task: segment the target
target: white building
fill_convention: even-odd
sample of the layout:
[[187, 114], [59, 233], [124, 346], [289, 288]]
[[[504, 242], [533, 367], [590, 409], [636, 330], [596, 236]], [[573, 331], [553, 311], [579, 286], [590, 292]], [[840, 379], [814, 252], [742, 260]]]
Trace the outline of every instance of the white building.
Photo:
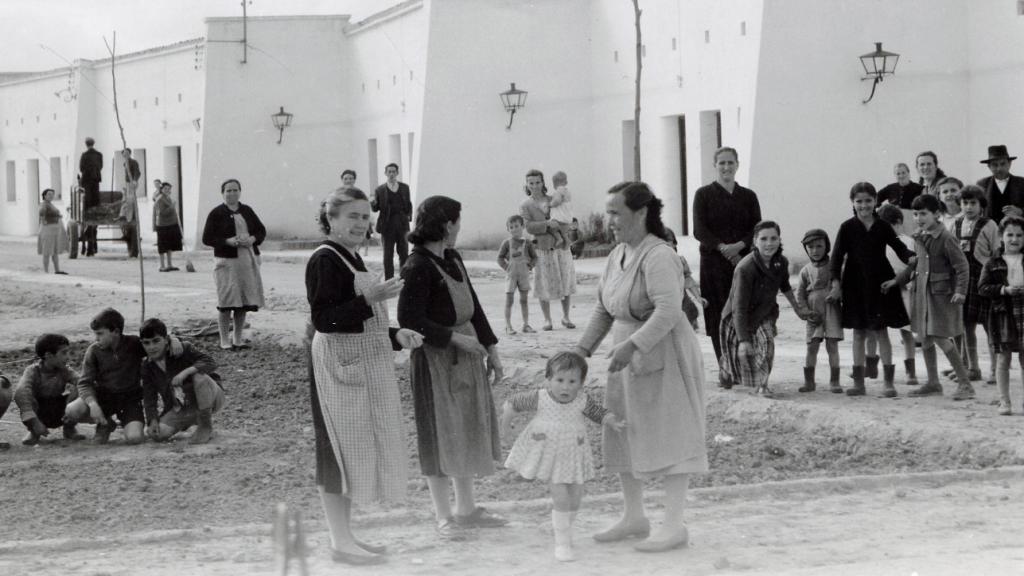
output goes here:
[[[417, 199], [441, 193], [464, 201], [463, 241], [474, 244], [503, 235], [505, 218], [518, 210], [526, 170], [567, 171], [578, 217], [602, 211], [604, 189], [632, 176], [633, 90], [635, 60], [632, 4], [622, 0], [408, 0], [358, 22], [344, 16], [209, 19], [206, 38], [118, 57], [118, 95], [126, 136], [148, 179], [170, 179], [182, 193], [186, 237], [194, 243], [223, 180], [236, 177], [243, 182], [243, 201], [252, 205], [275, 237], [316, 237], [314, 215], [321, 196], [338, 185], [344, 167], [359, 171], [358, 185], [369, 190], [383, 180], [383, 165], [395, 160]], [[759, 193], [764, 217], [779, 220], [792, 253], [806, 228], [834, 229], [849, 215], [848, 190], [856, 180], [889, 183], [894, 162], [912, 163], [918, 151], [935, 150], [946, 173], [970, 181], [987, 174], [980, 161], [989, 144], [1007, 144], [1011, 153], [1024, 151], [1024, 119], [1011, 104], [1024, 85], [1024, 20], [1021, 3], [1008, 0], [852, 0], [834, 3], [817, 0], [643, 0], [642, 176], [666, 202], [668, 223], [679, 232], [693, 228], [687, 214], [696, 188], [712, 180], [711, 154], [720, 142], [740, 150], [740, 181]], [[68, 192], [86, 136], [93, 136], [107, 160], [103, 189], [108, 189], [120, 139], [113, 114], [109, 59], [33, 75], [0, 76], [0, 234], [34, 234], [39, 190], [50, 186]], [[872, 102], [861, 104], [869, 91], [858, 57], [879, 42], [901, 56], [895, 76], [881, 84]], [[498, 96], [512, 82], [530, 94], [510, 129]], [[270, 116], [281, 108], [295, 115], [280, 144]], [[148, 203], [142, 204], [144, 232], [149, 234]]]

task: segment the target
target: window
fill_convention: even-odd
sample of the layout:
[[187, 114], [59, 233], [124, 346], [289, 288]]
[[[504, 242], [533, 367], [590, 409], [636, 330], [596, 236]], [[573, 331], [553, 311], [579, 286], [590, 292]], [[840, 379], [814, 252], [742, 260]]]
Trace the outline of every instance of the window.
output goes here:
[[16, 182], [15, 161], [6, 161], [6, 200], [9, 202], [16, 202], [17, 198], [16, 189]]
[[393, 79], [393, 85], [396, 85], [397, 83], [397, 75], [393, 75], [392, 81]]
[[154, 104], [155, 106], [159, 106], [159, 97], [155, 97], [154, 100]]
[[133, 99], [132, 103], [132, 107], [133, 109], [137, 109], [137, 100], [135, 100]]
[[1018, 0], [1017, 5], [1017, 14], [1020, 15], [1024, 15], [1024, 0]]
[[704, 33], [704, 40], [706, 44], [710, 43], [710, 30], [705, 30]]
[[362, 93], [365, 93], [366, 87], [365, 81], [361, 87]]
[[62, 200], [62, 190], [61, 157], [52, 157], [49, 159], [50, 177], [50, 188], [54, 189], [55, 193], [55, 200]]
[[409, 79], [412, 80], [413, 80], [413, 72], [411, 69], [409, 72]]
[[673, 37], [671, 41], [671, 48], [674, 52], [675, 51], [677, 50], [677, 38]]
[[747, 28], [746, 23], [745, 21], [741, 21], [740, 26], [740, 35], [742, 36], [746, 36], [747, 32]]
[[618, 51], [614, 51], [613, 54], [613, 59], [616, 64], [619, 60], [619, 55]]
[[182, 101], [182, 93], [178, 93], [177, 95], [177, 99], [178, 103], [181, 103]]
[[56, 121], [57, 119], [57, 115], [55, 112], [53, 115], [53, 120]]

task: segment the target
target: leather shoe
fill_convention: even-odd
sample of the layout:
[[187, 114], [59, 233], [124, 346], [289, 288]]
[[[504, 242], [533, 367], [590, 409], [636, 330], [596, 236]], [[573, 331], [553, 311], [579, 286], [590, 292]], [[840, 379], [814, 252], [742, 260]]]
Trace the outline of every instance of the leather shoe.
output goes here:
[[634, 549], [640, 552], [653, 553], [663, 552], [687, 546], [688, 544], [688, 531], [684, 526], [681, 531], [673, 537], [666, 540], [655, 540], [647, 539], [634, 545]]
[[650, 535], [650, 524], [649, 520], [645, 518], [642, 524], [635, 526], [626, 526], [618, 524], [602, 532], [596, 533], [591, 537], [597, 542], [602, 543], [617, 542], [631, 537], [646, 538]]
[[463, 516], [457, 515], [453, 516], [454, 522], [460, 526], [467, 527], [487, 528], [504, 526], [508, 523], [507, 519], [486, 510], [485, 508], [478, 506], [469, 515]]
[[373, 554], [365, 554], [350, 552], [346, 552], [334, 549], [332, 548], [331, 557], [334, 562], [346, 564], [354, 566], [365, 566], [383, 564], [388, 559], [384, 556]]

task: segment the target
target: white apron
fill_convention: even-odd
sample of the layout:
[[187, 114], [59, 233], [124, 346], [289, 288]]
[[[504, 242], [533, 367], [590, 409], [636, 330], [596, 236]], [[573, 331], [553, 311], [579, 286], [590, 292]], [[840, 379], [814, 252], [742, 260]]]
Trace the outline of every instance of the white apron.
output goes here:
[[[376, 501], [398, 501], [404, 497], [407, 483], [407, 467], [403, 425], [400, 408], [400, 396], [395, 373], [387, 307], [382, 301], [372, 305], [374, 316], [364, 322], [364, 333], [314, 333], [311, 348], [316, 385], [323, 418], [342, 477], [342, 493], [357, 503]], [[377, 282], [374, 274], [357, 270], [334, 248], [325, 245], [318, 248], [332, 251], [353, 272], [356, 295], [361, 295]]]

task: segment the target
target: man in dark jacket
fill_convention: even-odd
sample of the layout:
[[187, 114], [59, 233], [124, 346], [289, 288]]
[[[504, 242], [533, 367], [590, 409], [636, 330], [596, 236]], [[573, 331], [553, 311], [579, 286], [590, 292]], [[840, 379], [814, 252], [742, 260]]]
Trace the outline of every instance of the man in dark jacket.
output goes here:
[[394, 265], [393, 261], [395, 249], [397, 247], [400, 267], [405, 264], [408, 254], [408, 244], [406, 237], [413, 212], [410, 187], [397, 179], [399, 168], [397, 164], [391, 163], [384, 168], [387, 182], [376, 188], [371, 204], [372, 209], [381, 213], [377, 221], [376, 230], [381, 236], [385, 276], [385, 280], [394, 277]]
[[987, 193], [989, 217], [998, 223], [1004, 216], [1011, 215], [1020, 216], [1024, 215], [1024, 177], [1010, 175], [1010, 166], [1015, 157], [1010, 156], [1006, 145], [994, 145], [988, 147], [988, 158], [979, 162], [986, 164], [993, 175], [982, 179], [976, 183]]
[[[79, 176], [79, 184], [84, 190], [83, 212], [100, 204], [99, 186], [102, 179], [101, 175], [103, 167], [103, 154], [93, 148], [95, 143], [93, 137], [86, 137], [85, 142], [87, 149], [80, 157]], [[94, 256], [97, 247], [96, 238], [96, 229], [93, 225], [82, 230], [82, 238], [86, 245], [84, 252], [85, 256]]]

